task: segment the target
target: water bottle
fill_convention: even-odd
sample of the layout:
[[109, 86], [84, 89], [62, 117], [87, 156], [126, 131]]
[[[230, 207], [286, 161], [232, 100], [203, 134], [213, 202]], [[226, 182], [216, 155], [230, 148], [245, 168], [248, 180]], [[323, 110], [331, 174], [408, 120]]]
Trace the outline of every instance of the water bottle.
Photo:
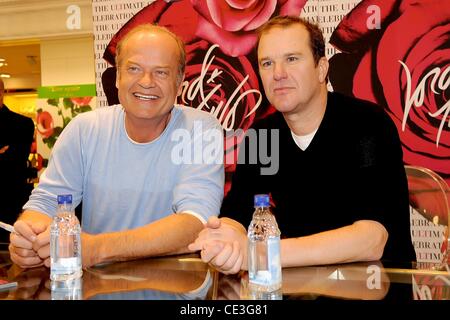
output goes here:
[[51, 261], [50, 276], [51, 280], [58, 281], [63, 281], [76, 279], [82, 277], [81, 244], [81, 227], [72, 207], [72, 195], [58, 195], [57, 199], [58, 203], [57, 213], [52, 222], [50, 233], [50, 255]]
[[270, 207], [269, 196], [265, 194], [261, 195], [255, 195], [254, 200], [255, 209], [252, 220], [248, 229], [248, 262], [249, 288], [254, 291], [268, 292], [272, 292], [281, 288], [282, 282], [282, 278], [280, 252], [280, 232], [274, 216], [271, 212]]

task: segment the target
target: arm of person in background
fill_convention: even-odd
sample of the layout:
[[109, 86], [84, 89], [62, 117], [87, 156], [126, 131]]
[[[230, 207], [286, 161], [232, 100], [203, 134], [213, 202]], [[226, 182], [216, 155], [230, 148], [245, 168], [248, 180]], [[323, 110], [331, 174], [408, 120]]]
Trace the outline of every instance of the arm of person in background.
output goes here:
[[[295, 238], [289, 238], [281, 240], [281, 262], [283, 267], [287, 267], [343, 263], [359, 261], [371, 261], [380, 259], [388, 236], [384, 227], [376, 221], [363, 220], [355, 222], [351, 225], [336, 229], [323, 232], [308, 236]], [[190, 251], [201, 250], [202, 261], [209, 263], [222, 272], [226, 274], [236, 273], [247, 268], [247, 237], [244, 226], [233, 220], [225, 218], [218, 219], [214, 217], [209, 220], [207, 226], [200, 233], [196, 241], [189, 246]]]

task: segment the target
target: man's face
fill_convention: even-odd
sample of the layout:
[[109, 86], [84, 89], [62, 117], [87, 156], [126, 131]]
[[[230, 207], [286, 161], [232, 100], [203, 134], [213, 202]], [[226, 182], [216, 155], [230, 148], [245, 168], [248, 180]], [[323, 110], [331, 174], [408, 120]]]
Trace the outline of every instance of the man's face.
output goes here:
[[131, 36], [123, 45], [120, 57], [116, 83], [119, 100], [126, 112], [127, 116], [132, 120], [155, 120], [160, 121], [169, 115], [175, 101], [180, 82], [178, 78], [179, 50], [176, 41], [169, 35], [161, 31], [147, 32], [139, 32]]
[[303, 25], [293, 25], [285, 28], [277, 27], [270, 30], [261, 36], [258, 48], [258, 57], [259, 71], [267, 98], [272, 105], [279, 111], [285, 114], [291, 114], [306, 108], [313, 99], [319, 95], [321, 86], [325, 84], [326, 75], [328, 64], [325, 58], [322, 58], [316, 66], [309, 42], [309, 33]]

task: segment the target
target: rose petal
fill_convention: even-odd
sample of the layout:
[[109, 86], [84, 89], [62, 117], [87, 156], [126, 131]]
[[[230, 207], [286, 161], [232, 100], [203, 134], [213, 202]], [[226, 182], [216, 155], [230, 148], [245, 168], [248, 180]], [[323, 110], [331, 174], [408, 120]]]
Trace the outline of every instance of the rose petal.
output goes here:
[[276, 0], [263, 0], [255, 2], [254, 5], [243, 10], [238, 10], [231, 8], [225, 0], [206, 0], [208, 11], [212, 21], [218, 26], [227, 31], [254, 30], [247, 27], [256, 17], [256, 22], [253, 22], [252, 26], [256, 25], [258, 27], [268, 20], [275, 9], [277, 2]]
[[45, 111], [44, 111], [37, 113], [37, 124], [36, 128], [43, 138], [47, 138], [51, 136], [53, 134], [54, 128], [54, 124], [52, 116], [49, 112]]
[[227, 2], [231, 8], [237, 9], [239, 10], [246, 9], [254, 5], [255, 1], [256, 2], [260, 0], [227, 0]]
[[367, 47], [369, 44], [370, 38], [366, 37], [370, 34], [379, 33], [380, 31], [376, 29], [369, 30], [367, 26], [367, 20], [370, 16], [367, 12], [368, 6], [375, 5], [380, 8], [380, 19], [381, 25], [394, 12], [397, 5], [398, 0], [363, 0], [349, 13], [340, 22], [330, 38], [330, 43], [341, 51], [346, 52], [354, 52], [359, 50], [362, 46]]
[[160, 16], [158, 21], [158, 25], [164, 26], [174, 33], [183, 40], [184, 43], [188, 43], [194, 40], [198, 22], [199, 15], [195, 9], [192, 6], [189, 1], [181, 1], [177, 2], [173, 2], [171, 7], [167, 8]]
[[270, 19], [270, 18], [273, 14], [276, 8], [277, 2], [276, 0], [265, 0], [265, 5], [260, 11], [258, 15], [252, 20], [243, 28], [245, 31], [254, 30], [258, 28]]
[[308, 0], [282, 0], [284, 1], [279, 0], [279, 5], [281, 5], [280, 11], [280, 15], [288, 15], [299, 16], [301, 12], [307, 1]]
[[371, 48], [361, 59], [360, 63], [355, 73], [353, 80], [353, 93], [356, 97], [376, 103], [379, 103], [380, 99], [375, 97], [375, 92], [379, 92], [379, 88], [378, 90], [375, 89], [376, 85], [372, 75], [373, 65], [373, 52]]
[[226, 54], [234, 57], [248, 54], [252, 50], [256, 43], [257, 39], [256, 34], [252, 33], [246, 34], [238, 33], [234, 33], [228, 32], [210, 23], [201, 16], [200, 15], [198, 23], [197, 36], [203, 39], [207, 40], [212, 43], [216, 43], [220, 45], [220, 49]]
[[89, 104], [92, 99], [92, 97], [77, 97], [75, 98], [70, 98], [70, 99], [73, 103], [78, 105], [80, 106], [84, 106], [89, 105]]

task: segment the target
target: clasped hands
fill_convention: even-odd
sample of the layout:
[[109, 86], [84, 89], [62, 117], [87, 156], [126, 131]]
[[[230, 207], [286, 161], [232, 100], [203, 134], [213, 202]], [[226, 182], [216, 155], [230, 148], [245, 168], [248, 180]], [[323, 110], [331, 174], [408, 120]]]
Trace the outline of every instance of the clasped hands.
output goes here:
[[27, 268], [38, 267], [44, 265], [49, 268], [50, 264], [50, 224], [47, 224], [39, 222], [35, 223], [25, 220], [18, 220], [14, 225], [15, 232], [11, 233], [9, 249], [11, 260], [16, 264], [22, 268]]
[[[50, 232], [51, 222], [47, 223], [41, 222], [34, 222], [27, 220], [18, 220], [14, 225], [15, 232], [11, 233], [9, 249], [11, 260], [17, 265], [22, 268], [32, 268], [42, 266], [50, 267]], [[88, 267], [97, 263], [94, 247], [96, 247], [95, 240], [95, 236], [84, 232], [81, 234], [82, 240], [82, 259], [83, 267]]]
[[225, 274], [234, 274], [247, 269], [247, 236], [244, 227], [236, 222], [226, 218], [218, 218], [214, 216], [209, 218], [205, 227], [199, 234], [196, 240], [187, 247], [192, 251], [200, 251], [201, 259], [206, 263], [208, 263], [221, 272]]

